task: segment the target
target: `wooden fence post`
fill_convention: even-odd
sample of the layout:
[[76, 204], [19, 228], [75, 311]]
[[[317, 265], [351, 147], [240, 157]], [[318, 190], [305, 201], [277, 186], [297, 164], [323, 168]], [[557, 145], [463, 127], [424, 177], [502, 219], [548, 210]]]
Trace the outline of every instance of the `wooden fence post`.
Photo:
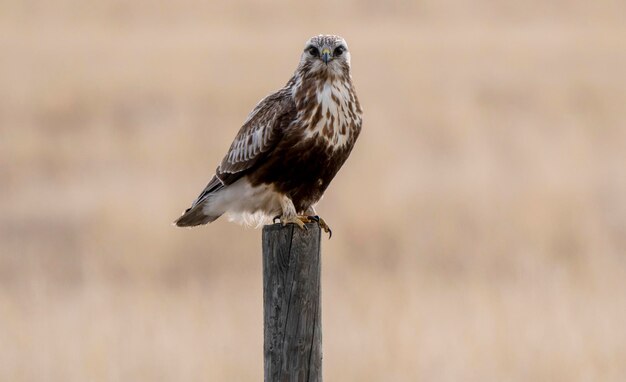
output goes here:
[[322, 381], [321, 311], [320, 276], [321, 265], [320, 258], [320, 246], [321, 230], [316, 223], [306, 224], [307, 230], [302, 230], [290, 223], [284, 227], [280, 224], [267, 225], [263, 229], [262, 241], [263, 249], [264, 348], [264, 382], [313, 382]]

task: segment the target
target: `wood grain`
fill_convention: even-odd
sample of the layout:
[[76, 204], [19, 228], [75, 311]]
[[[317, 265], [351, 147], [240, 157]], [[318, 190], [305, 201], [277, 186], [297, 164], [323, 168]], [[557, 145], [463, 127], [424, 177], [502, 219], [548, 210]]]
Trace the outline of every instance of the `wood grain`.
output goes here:
[[320, 272], [321, 268], [320, 255], [320, 229], [316, 223], [306, 225], [307, 229], [303, 230], [291, 224], [284, 227], [279, 224], [265, 226], [263, 230], [263, 275], [264, 307], [264, 373], [266, 382], [282, 381], [322, 381], [321, 313]]

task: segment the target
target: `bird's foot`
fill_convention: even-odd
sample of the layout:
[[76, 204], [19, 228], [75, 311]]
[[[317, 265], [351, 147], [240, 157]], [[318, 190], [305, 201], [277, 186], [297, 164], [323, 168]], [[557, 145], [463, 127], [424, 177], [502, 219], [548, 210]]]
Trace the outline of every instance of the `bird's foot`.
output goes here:
[[316, 222], [319, 226], [325, 232], [329, 234], [329, 240], [332, 236], [332, 231], [324, 219], [316, 215], [312, 216], [302, 215], [294, 215], [296, 216], [286, 217], [278, 216], [273, 219], [274, 223], [278, 219], [283, 226], [290, 224], [296, 224], [299, 228], [303, 229], [307, 229], [305, 224], [308, 223]]
[[280, 216], [280, 222], [284, 226], [291, 223], [296, 225], [301, 229], [307, 230], [305, 229], [307, 229], [305, 224], [310, 222], [309, 218], [308, 216], [294, 215], [293, 216], [285, 217]]
[[314, 221], [318, 223], [319, 227], [329, 234], [329, 240], [332, 236], [332, 231], [324, 219], [317, 215], [313, 216], [308, 216], [309, 222], [310, 222]]

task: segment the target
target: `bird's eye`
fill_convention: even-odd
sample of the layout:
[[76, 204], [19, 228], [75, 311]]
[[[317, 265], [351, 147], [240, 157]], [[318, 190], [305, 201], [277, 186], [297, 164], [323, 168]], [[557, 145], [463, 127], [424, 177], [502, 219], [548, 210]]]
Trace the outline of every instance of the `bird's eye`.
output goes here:
[[319, 51], [317, 47], [312, 46], [307, 49], [307, 50], [311, 55], [316, 57], [319, 56]]
[[345, 50], [346, 49], [342, 46], [338, 46], [338, 47], [334, 49], [333, 55], [336, 56], [338, 56], [342, 55]]

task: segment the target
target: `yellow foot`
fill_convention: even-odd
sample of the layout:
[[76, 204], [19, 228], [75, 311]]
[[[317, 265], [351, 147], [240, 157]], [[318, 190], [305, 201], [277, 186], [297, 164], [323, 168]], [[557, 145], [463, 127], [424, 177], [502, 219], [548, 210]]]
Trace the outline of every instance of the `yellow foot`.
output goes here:
[[318, 216], [296, 215], [297, 216], [285, 217], [287, 218], [279, 217], [275, 217], [274, 221], [279, 218], [283, 226], [290, 224], [295, 224], [302, 229], [306, 229], [306, 223], [316, 222], [319, 226], [325, 232], [329, 234], [329, 240], [332, 236], [332, 231], [323, 218]]
[[308, 217], [306, 216], [302, 216], [298, 215], [296, 216], [284, 217], [280, 217], [280, 221], [282, 224], [284, 226], [291, 223], [296, 225], [301, 229], [307, 229], [305, 225], [305, 223], [309, 223], [310, 221]]

